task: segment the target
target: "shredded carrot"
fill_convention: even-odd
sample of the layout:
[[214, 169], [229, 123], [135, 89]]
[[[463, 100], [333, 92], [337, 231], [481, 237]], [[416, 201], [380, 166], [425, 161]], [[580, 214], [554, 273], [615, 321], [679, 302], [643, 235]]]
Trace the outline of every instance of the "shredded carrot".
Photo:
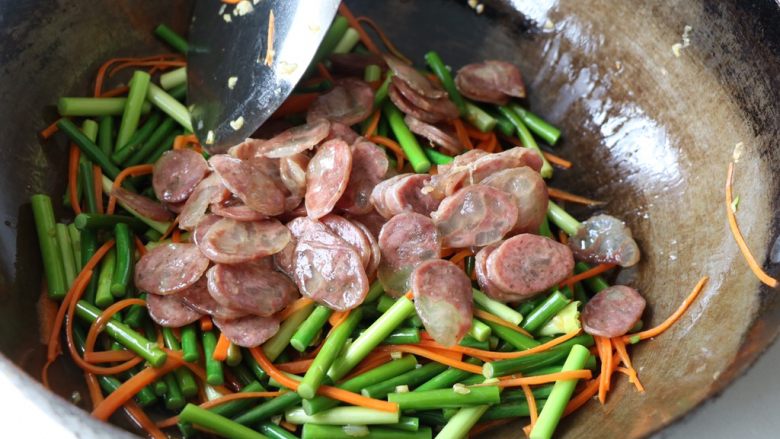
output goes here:
[[96, 375], [86, 372], [84, 374], [85, 379], [88, 389], [93, 409], [99, 404], [101, 403], [104, 398], [98, 381]]
[[594, 379], [587, 382], [586, 386], [575, 396], [571, 399], [567, 405], [563, 415], [566, 416], [574, 412], [586, 403], [598, 393], [600, 379]]
[[117, 188], [119, 188], [124, 180], [129, 176], [136, 176], [149, 174], [153, 173], [154, 166], [150, 164], [145, 164], [141, 165], [133, 166], [124, 169], [119, 173], [113, 183], [111, 193], [109, 194], [109, 199], [108, 206], [106, 210], [106, 214], [112, 214], [115, 212], [117, 200], [113, 192]]
[[467, 249], [464, 249], [459, 251], [454, 255], [450, 258], [450, 262], [456, 264], [461, 261], [462, 261], [467, 257], [473, 256], [474, 254], [471, 250]]
[[429, 345], [425, 347], [429, 351], [448, 358], [453, 361], [462, 361], [463, 357], [463, 353], [459, 352], [455, 350], [448, 349], [445, 347], [440, 345], [436, 346]]
[[163, 365], [159, 368], [147, 367], [127, 380], [114, 391], [107, 396], [102, 403], [97, 406], [92, 412], [92, 416], [100, 420], [106, 421], [116, 410], [127, 402], [137, 394], [143, 388], [185, 363], [179, 353], [168, 351], [168, 357]]
[[[524, 384], [520, 384], [526, 399], [529, 408], [530, 420], [530, 429], [532, 429], [536, 423], [538, 418], [538, 410], [535, 398], [529, 385], [525, 383]], [[501, 384], [499, 382], [499, 387]]]
[[124, 409], [126, 413], [136, 425], [147, 433], [150, 438], [157, 439], [167, 439], [168, 437], [146, 414], [134, 401], [127, 401], [124, 405]]
[[376, 131], [380, 120], [381, 114], [380, 110], [376, 110], [372, 115], [368, 124], [363, 134], [363, 136], [367, 138], [372, 136]]
[[479, 309], [474, 309], [473, 311], [474, 317], [489, 321], [498, 325], [503, 326], [525, 335], [529, 337], [533, 338], [532, 334], [522, 328], [496, 316], [486, 311]]
[[174, 142], [172, 148], [173, 149], [183, 149], [187, 147], [187, 145], [199, 145], [199, 141], [195, 134], [190, 134], [186, 135], [179, 135], [174, 138]]
[[102, 351], [85, 353], [84, 360], [89, 363], [101, 363], [124, 362], [132, 359], [138, 356], [134, 352], [127, 350], [110, 350], [108, 351]]
[[202, 331], [211, 331], [213, 328], [213, 322], [210, 316], [206, 315], [205, 315], [200, 318], [199, 322], [201, 330]]
[[75, 144], [71, 144], [69, 152], [68, 179], [69, 200], [75, 215], [81, 214], [81, 207], [79, 203], [77, 190], [78, 184], [78, 170], [80, 155], [80, 150]]
[[277, 119], [296, 114], [303, 113], [310, 107], [312, 103], [321, 94], [314, 92], [310, 93], [306, 93], [294, 94], [288, 97], [277, 110], [273, 113], [272, 118]]
[[182, 67], [186, 66], [186, 61], [174, 60], [166, 61], [160, 60], [158, 61], [127, 61], [112, 68], [108, 74], [108, 78], [112, 77], [121, 71], [131, 67], [151, 67], [157, 70], [165, 70], [174, 67]]
[[643, 340], [655, 337], [667, 330], [682, 316], [696, 298], [708, 281], [708, 277], [704, 275], [699, 281], [690, 294], [683, 302], [678, 309], [663, 322], [659, 325], [653, 328], [633, 334], [630, 334], [623, 336], [623, 342], [630, 343], [632, 338], [638, 338], [638, 340]]
[[281, 420], [279, 424], [282, 427], [287, 430], [291, 432], [295, 432], [297, 429], [297, 425], [288, 422], [284, 420]]
[[173, 54], [161, 54], [142, 58], [134, 58], [130, 57], [120, 58], [113, 58], [106, 61], [102, 64], [98, 70], [95, 81], [94, 94], [95, 97], [103, 96], [102, 92], [103, 84], [105, 79], [106, 73], [111, 66], [116, 63], [129, 62], [160, 61], [169, 60], [180, 60], [183, 58], [179, 55]]
[[[99, 333], [112, 318], [118, 312], [130, 306], [136, 305], [145, 306], [146, 302], [138, 298], [131, 298], [122, 300], [113, 304], [105, 309], [90, 326], [86, 338], [84, 350], [85, 356], [93, 354], [94, 347]], [[126, 362], [116, 366], [106, 367], [95, 366], [79, 356], [72, 341], [72, 323], [69, 319], [66, 333], [71, 356], [76, 364], [83, 369], [89, 372], [99, 375], [110, 375], [120, 373], [130, 369], [136, 365], [141, 363], [143, 359], [137, 356], [130, 358]], [[71, 306], [75, 311], [75, 302], [71, 302]]]
[[629, 378], [629, 382], [635, 385], [636, 389], [641, 393], [645, 392], [644, 387], [639, 380], [637, 372], [633, 366], [629, 355], [626, 348], [625, 343], [621, 337], [613, 337], [611, 342], [617, 353], [620, 360], [626, 367], [626, 373]]
[[[394, 412], [398, 411], [398, 404], [365, 397], [339, 388], [328, 386], [320, 386], [317, 393], [324, 396], [354, 405], [385, 411]], [[299, 382], [289, 377], [280, 371], [265, 355], [260, 348], [256, 347], [250, 349], [250, 353], [265, 372], [272, 378], [290, 390], [297, 391]]]
[[396, 142], [391, 139], [382, 136], [374, 135], [367, 139], [390, 149], [394, 154], [396, 158], [397, 164], [396, 169], [400, 172], [403, 168], [404, 161], [406, 157], [404, 152], [400, 145]]
[[181, 230], [177, 227], [173, 229], [171, 236], [171, 241], [175, 243], [180, 243], [181, 241]]
[[567, 192], [559, 189], [553, 188], [548, 186], [547, 190], [550, 197], [556, 199], [591, 206], [596, 205], [600, 205], [605, 204], [604, 202], [591, 199]]
[[568, 245], [569, 239], [568, 235], [562, 230], [559, 230], [558, 237], [559, 240], [562, 244], [567, 245]]
[[761, 266], [756, 260], [749, 248], [742, 234], [738, 224], [734, 210], [732, 209], [733, 199], [732, 189], [733, 185], [734, 163], [729, 163], [727, 175], [725, 192], [726, 196], [725, 204], [728, 222], [732, 234], [738, 246], [750, 269], [760, 281], [771, 288], [776, 288], [778, 285], [778, 280], [770, 276], [763, 270]]
[[350, 310], [346, 310], [348, 311], [335, 312], [331, 314], [328, 320], [333, 329], [334, 329], [344, 322], [350, 314]]
[[568, 284], [572, 284], [594, 277], [611, 269], [615, 267], [615, 264], [600, 264], [583, 272], [570, 277], [561, 282], [560, 285]]
[[599, 387], [598, 392], [599, 400], [603, 405], [606, 401], [606, 395], [609, 389], [612, 372], [612, 346], [608, 338], [604, 337], [596, 336], [594, 337], [601, 362], [601, 373], [599, 377]]
[[278, 369], [284, 372], [295, 374], [299, 374], [304, 373], [308, 370], [312, 363], [314, 359], [303, 359], [305, 360], [300, 360], [283, 363], [277, 365]]
[[484, 350], [457, 345], [445, 347], [425, 338], [431, 337], [425, 332], [421, 333], [426, 337], [418, 343], [420, 346], [431, 347], [436, 347], [440, 349], [446, 349], [456, 351], [471, 356], [479, 356], [494, 359], [510, 359], [519, 358], [546, 351], [577, 336], [581, 331], [576, 330], [556, 338], [538, 346], [526, 350], [514, 352], [497, 352]]
[[453, 255], [457, 252], [456, 249], [452, 248], [441, 248], [439, 255], [440, 258], [447, 258]]
[[100, 167], [96, 165], [93, 165], [93, 182], [97, 207], [97, 214], [104, 214], [103, 200], [102, 179], [102, 171]]
[[515, 420], [512, 418], [507, 418], [505, 419], [498, 419], [479, 423], [474, 426], [469, 432], [469, 437], [471, 438], [476, 437], [485, 432], [498, 427], [509, 423]]
[[343, 1], [338, 8], [340, 15], [347, 19], [349, 26], [353, 28], [357, 31], [364, 46], [372, 53], [380, 57], [383, 55], [373, 41], [368, 35], [349, 9]]
[[510, 387], [520, 387], [524, 385], [540, 385], [562, 380], [571, 380], [588, 379], [592, 378], [592, 372], [587, 369], [567, 371], [541, 375], [526, 377], [499, 379], [498, 383], [492, 383], [476, 384], [472, 386], [477, 387], [496, 385], [503, 388]]
[[336, 82], [335, 81], [335, 80], [327, 68], [324, 64], [320, 62], [316, 66], [318, 71], [321, 76], [332, 83]]
[[275, 23], [275, 17], [272, 8], [269, 12], [268, 22], [267, 45], [266, 54], [264, 60], [264, 64], [267, 66], [272, 66], [275, 54], [274, 45]]
[[486, 141], [491, 138], [492, 132], [487, 133], [479, 130], [475, 127], [469, 123], [464, 123], [465, 129], [469, 137], [473, 138], [480, 141]]
[[350, 372], [350, 374], [344, 377], [344, 380], [348, 380], [356, 376], [378, 367], [392, 360], [390, 353], [384, 352], [378, 352], [370, 354]]
[[446, 356], [429, 349], [414, 345], [398, 344], [400, 345], [390, 345], [380, 346], [376, 349], [386, 352], [403, 352], [421, 356], [454, 368], [477, 374], [482, 374], [482, 367], [465, 362], [453, 360]]
[[492, 132], [486, 148], [487, 152], [491, 153], [496, 151], [498, 147], [498, 140], [496, 134]]
[[569, 161], [561, 157], [551, 153], [542, 150], [543, 157], [549, 162], [561, 168], [566, 169], [570, 169], [573, 164]]
[[220, 0], [224, 3], [229, 4], [236, 4], [240, 2], [242, 0]]
[[290, 316], [300, 310], [314, 303], [311, 299], [305, 297], [301, 297], [288, 306], [283, 310], [276, 314], [280, 321], [286, 320]]
[[129, 92], [129, 87], [125, 86], [121, 86], [102, 93], [103, 94], [99, 97], [111, 97], [120, 96], [125, 94]]
[[361, 16], [356, 18], [359, 23], [363, 23], [369, 26], [377, 35], [385, 46], [389, 52], [406, 63], [411, 65], [413, 62], [403, 55], [400, 51], [392, 42], [380, 26], [379, 26], [370, 18], [365, 16]]
[[[146, 252], [146, 248], [143, 243], [138, 236], [134, 236], [134, 242], [137, 250], [140, 256], [142, 256], [147, 253]], [[179, 328], [174, 328], [177, 329]]]
[[462, 120], [458, 118], [452, 120], [452, 122], [455, 129], [457, 137], [460, 143], [468, 150], [474, 149], [474, 145], [473, 145]]
[[227, 337], [221, 332], [213, 352], [212, 358], [217, 361], [223, 362], [227, 359], [228, 350], [231, 344]]
[[165, 232], [158, 240], [158, 242], [161, 242], [167, 239], [178, 227], [180, 217], [177, 214], [177, 216]]
[[59, 131], [59, 129], [57, 125], [58, 123], [62, 118], [60, 118], [56, 120], [51, 124], [39, 132], [40, 136], [45, 140], [47, 140], [57, 132]]

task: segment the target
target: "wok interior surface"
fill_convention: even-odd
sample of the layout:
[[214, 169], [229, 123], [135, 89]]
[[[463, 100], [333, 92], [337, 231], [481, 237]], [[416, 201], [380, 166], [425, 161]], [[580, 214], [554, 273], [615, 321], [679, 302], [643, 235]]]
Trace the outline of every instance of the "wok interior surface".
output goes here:
[[[618, 280], [636, 286], [648, 300], [645, 327], [660, 323], [676, 308], [702, 275], [710, 276], [709, 284], [684, 317], [665, 335], [635, 347], [633, 359], [648, 393], [639, 395], [620, 375], [605, 407], [593, 402], [562, 424], [558, 432], [567, 437], [640, 437], [662, 428], [720, 390], [743, 371], [777, 335], [780, 310], [774, 296], [751, 275], [726, 227], [723, 187], [727, 165], [737, 142], [744, 144], [736, 170], [735, 193], [740, 196], [739, 224], [758, 260], [764, 261], [778, 229], [780, 154], [773, 144], [780, 133], [780, 42], [778, 5], [771, 1], [662, 1], [647, 3], [563, 0], [518, 0], [488, 3], [480, 16], [463, 1], [429, 0], [396, 0], [381, 2], [349, 1], [356, 15], [370, 15], [382, 25], [399, 49], [421, 66], [426, 50], [436, 49], [452, 68], [483, 59], [506, 59], [520, 66], [530, 93], [527, 106], [563, 129], [564, 138], [554, 151], [575, 163], [570, 171], [557, 170], [552, 186], [607, 202], [597, 210], [571, 208], [581, 220], [600, 209], [627, 221], [644, 253], [638, 269], [621, 272]], [[43, 143], [35, 134], [57, 117], [51, 106], [59, 95], [88, 95], [95, 70], [103, 60], [120, 55], [146, 55], [163, 51], [150, 32], [161, 21], [183, 30], [188, 19], [186, 2], [60, 2], [55, 6], [43, 1], [12, 2], [0, 0], [3, 39], [0, 45], [0, 135], [5, 160], [0, 161], [0, 213], [5, 224], [0, 228], [0, 348], [5, 356], [37, 380], [45, 355], [35, 311], [42, 273], [28, 196], [43, 191], [60, 200], [64, 189], [67, 144], [62, 135]], [[78, 411], [35, 384], [2, 358], [0, 370], [25, 389], [30, 398], [55, 413], [74, 414]], [[65, 361], [58, 361], [53, 377], [54, 388], [63, 396], [81, 388], [81, 372]], [[88, 425], [83, 437], [105, 435], [103, 427], [83, 416], [59, 416], [68, 429]], [[681, 42], [685, 25], [690, 26], [690, 45], [675, 56], [671, 46]], [[517, 437], [517, 422], [490, 437]]]

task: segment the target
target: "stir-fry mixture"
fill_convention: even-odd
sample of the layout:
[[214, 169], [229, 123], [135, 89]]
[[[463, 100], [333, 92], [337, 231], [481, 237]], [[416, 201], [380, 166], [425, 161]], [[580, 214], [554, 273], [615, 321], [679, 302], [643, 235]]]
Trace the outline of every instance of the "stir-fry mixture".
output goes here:
[[[223, 154], [208, 155], [190, 130], [183, 54], [109, 59], [98, 71], [93, 97], [59, 99], [60, 119], [41, 134], [47, 138], [59, 131], [70, 139], [69, 180], [64, 202], [76, 215], [57, 224], [49, 196], [35, 195], [32, 200], [49, 294], [41, 300], [49, 344], [43, 383], [63, 350], [84, 372], [93, 417], [106, 421], [120, 409], [149, 436], [194, 435], [201, 431], [237, 438], [462, 438], [519, 419], [532, 439], [551, 438], [560, 420], [596, 396], [604, 404], [616, 371], [624, 374], [640, 393], [645, 391], [630, 358], [628, 346], [662, 333], [683, 314], [706, 282], [705, 277], [676, 312], [657, 327], [642, 331], [645, 300], [631, 285], [611, 285], [606, 281], [617, 269], [638, 264], [641, 252], [628, 227], [619, 219], [601, 212], [580, 223], [564, 210], [562, 202], [596, 205], [595, 201], [547, 186], [554, 166], [567, 170], [572, 163], [541, 149], [537, 141], [554, 147], [562, 133], [525, 107], [526, 91], [520, 70], [509, 60], [487, 60], [449, 69], [435, 51], [425, 55], [426, 70], [404, 58], [369, 17], [355, 17], [342, 5], [307, 75], [289, 99], [254, 136]], [[155, 33], [184, 54], [188, 42], [163, 25]], [[126, 69], [133, 69], [128, 85], [106, 90], [106, 83]], [[381, 50], [362, 26], [372, 28], [388, 50]]]

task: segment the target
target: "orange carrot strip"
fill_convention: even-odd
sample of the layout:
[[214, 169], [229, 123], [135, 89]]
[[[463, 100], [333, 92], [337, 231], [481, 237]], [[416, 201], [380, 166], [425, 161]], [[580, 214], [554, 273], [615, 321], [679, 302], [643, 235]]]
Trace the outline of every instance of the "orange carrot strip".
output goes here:
[[288, 116], [305, 112], [311, 105], [314, 100], [319, 96], [319, 93], [310, 93], [294, 94], [288, 97], [277, 110], [273, 113], [272, 118], [276, 119], [286, 117]]
[[303, 359], [305, 360], [300, 360], [283, 363], [276, 365], [278, 369], [284, 372], [295, 374], [299, 374], [304, 373], [308, 370], [312, 363], [314, 359]]
[[332, 75], [327, 68], [323, 63], [318, 63], [316, 66], [318, 71], [321, 76], [332, 83], [336, 81], [335, 80]]
[[491, 139], [493, 133], [485, 133], [479, 130], [468, 123], [464, 123], [465, 129], [469, 137], [482, 141], [486, 141]]
[[282, 427], [287, 430], [291, 432], [295, 432], [297, 429], [297, 425], [288, 422], [283, 420], [281, 420], [279, 424]]
[[708, 281], [708, 277], [704, 276], [699, 281], [690, 294], [683, 302], [678, 309], [663, 322], [659, 325], [653, 328], [637, 333], [623, 336], [623, 342], [630, 343], [632, 338], [638, 337], [639, 340], [643, 340], [654, 337], [659, 335], [671, 327], [682, 315], [688, 308], [696, 298]]
[[370, 38], [361, 25], [356, 19], [345, 3], [341, 2], [338, 9], [340, 14], [347, 19], [349, 26], [353, 28], [357, 31], [364, 46], [372, 53], [381, 57], [382, 54], [371, 38]]
[[122, 384], [113, 392], [109, 394], [101, 404], [92, 411], [92, 416], [100, 420], [106, 421], [116, 410], [127, 402], [137, 394], [141, 389], [182, 365], [184, 362], [179, 353], [169, 351], [167, 360], [160, 368], [148, 367], [133, 376]]
[[732, 189], [733, 185], [734, 163], [729, 163], [726, 182], [726, 200], [725, 204], [729, 226], [732, 234], [738, 246], [750, 269], [761, 282], [772, 288], [778, 287], [778, 280], [770, 276], [763, 270], [761, 266], [756, 260], [749, 248], [742, 234], [737, 222], [736, 215], [732, 207], [733, 200]]
[[348, 309], [347, 311], [334, 312], [330, 316], [328, 320], [333, 329], [337, 327], [346, 320], [350, 313]]
[[464, 249], [459, 251], [454, 255], [450, 258], [450, 262], [456, 264], [459, 262], [463, 260], [467, 257], [473, 256], [475, 254], [470, 250], [468, 249]]
[[520, 384], [522, 389], [529, 407], [530, 421], [530, 429], [532, 429], [536, 423], [538, 418], [538, 410], [535, 398], [529, 385], [527, 384]]
[[[136, 249], [141, 256], [143, 256], [146, 252], [146, 248], [143, 243], [138, 236], [135, 236], [134, 239]], [[179, 328], [174, 328], [177, 329]]]
[[53, 123], [39, 132], [40, 136], [45, 140], [49, 139], [52, 136], [57, 132], [59, 131], [58, 124], [57, 126], [58, 122], [63, 118], [59, 118], [53, 122]]
[[610, 374], [608, 356], [611, 352], [611, 345], [605, 346], [605, 337], [594, 336], [595, 342], [601, 362], [601, 372], [599, 378], [598, 398], [602, 405], [605, 403], [607, 390], [607, 381]]
[[103, 202], [102, 177], [102, 171], [100, 167], [96, 165], [93, 165], [93, 174], [94, 188], [97, 207], [97, 213], [102, 214], [104, 213]]
[[390, 353], [384, 352], [371, 353], [360, 363], [349, 374], [342, 379], [347, 380], [380, 366], [392, 360]]
[[561, 157], [551, 153], [542, 150], [543, 157], [552, 164], [564, 169], [569, 169], [574, 165], [569, 161]]
[[586, 368], [581, 370], [576, 370], [560, 372], [542, 375], [526, 377], [499, 379], [498, 383], [492, 383], [476, 384], [472, 387], [478, 387], [496, 385], [503, 388], [510, 387], [520, 387], [526, 385], [536, 385], [545, 384], [561, 380], [584, 379], [588, 379], [592, 378], [592, 372]]
[[273, 9], [269, 10], [268, 24], [266, 52], [264, 59], [264, 64], [270, 67], [273, 63], [274, 58], [275, 54], [274, 45], [275, 23], [275, 19]]
[[406, 157], [405, 154], [399, 144], [391, 139], [382, 136], [374, 135], [369, 138], [368, 140], [386, 147], [390, 149], [394, 154], [396, 158], [397, 164], [396, 169], [400, 172], [403, 168], [404, 161]]
[[89, 363], [100, 363], [123, 362], [133, 359], [138, 356], [134, 352], [127, 350], [110, 350], [108, 351], [102, 351], [85, 353], [84, 360]]
[[454, 368], [477, 374], [482, 374], [482, 368], [483, 367], [460, 361], [453, 360], [446, 356], [429, 349], [414, 345], [398, 344], [400, 345], [391, 345], [379, 346], [377, 350], [385, 352], [403, 352], [421, 356]]
[[[480, 356], [493, 359], [510, 359], [519, 358], [546, 351], [578, 335], [580, 331], [576, 330], [542, 344], [533, 348], [516, 352], [499, 352], [489, 351], [461, 346], [457, 345], [445, 347], [426, 339], [421, 340], [419, 346], [429, 346], [452, 350], [460, 352], [470, 356]], [[425, 331], [421, 334], [426, 337], [430, 337]]]
[[102, 64], [98, 70], [95, 81], [94, 94], [95, 97], [102, 96], [102, 89], [106, 73], [111, 66], [116, 63], [132, 61], [162, 61], [166, 59], [181, 59], [181, 55], [171, 54], [162, 54], [141, 58], [134, 58], [130, 57], [120, 58], [113, 58], [106, 61]]
[[132, 67], [152, 67], [159, 70], [165, 70], [172, 67], [182, 67], [186, 66], [186, 61], [178, 61], [175, 60], [171, 61], [129, 61], [112, 68], [108, 75], [109, 79], [122, 70]]
[[228, 350], [231, 344], [227, 337], [222, 333], [220, 333], [217, 343], [213, 352], [212, 358], [217, 361], [221, 362], [227, 360]]
[[106, 214], [112, 214], [115, 212], [117, 200], [113, 193], [114, 189], [119, 188], [124, 180], [129, 176], [136, 176], [149, 174], [153, 173], [154, 166], [150, 164], [145, 164], [141, 165], [138, 165], [125, 168], [119, 173], [113, 183], [111, 193], [109, 193], [109, 199], [108, 206], [106, 210]]
[[78, 169], [80, 155], [80, 151], [75, 144], [71, 144], [69, 152], [68, 177], [68, 181], [69, 199], [73, 210], [76, 215], [81, 214], [81, 206], [80, 206], [77, 194]]
[[146, 432], [148, 436], [154, 439], [166, 439], [169, 437], [163, 432], [159, 428], [134, 401], [127, 401], [124, 405], [124, 409], [129, 418], [140, 428]]
[[177, 227], [173, 229], [171, 236], [171, 241], [175, 243], [180, 243], [181, 241], [181, 233], [180, 229]]
[[86, 372], [85, 371], [84, 375], [90, 396], [91, 401], [93, 409], [102, 402], [104, 398], [98, 381], [96, 375]]
[[240, 2], [242, 0], [220, 0], [224, 3], [229, 4], [236, 4]]
[[474, 149], [474, 146], [467, 132], [462, 120], [458, 118], [452, 120], [452, 122], [455, 129], [457, 137], [461, 144], [468, 150]]
[[204, 315], [199, 320], [201, 331], [211, 331], [213, 328], [213, 322], [210, 316], [206, 315]]
[[563, 415], [566, 416], [574, 412], [596, 395], [599, 388], [599, 379], [593, 379], [588, 382], [584, 389], [572, 398], [567, 405]]
[[125, 86], [121, 86], [102, 93], [100, 97], [111, 97], [120, 96], [125, 94], [129, 92], [129, 87]]
[[639, 380], [637, 372], [633, 366], [629, 355], [626, 348], [625, 343], [621, 337], [613, 337], [611, 341], [622, 363], [625, 364], [628, 372], [629, 382], [635, 385], [636, 389], [641, 393], [645, 392], [644, 387]]
[[532, 334], [520, 327], [502, 319], [486, 311], [479, 309], [474, 309], [473, 311], [474, 317], [489, 321], [498, 325], [503, 326], [530, 337], [533, 338]]
[[[354, 405], [385, 411], [394, 412], [398, 411], [398, 404], [365, 397], [339, 388], [328, 386], [320, 386], [316, 394], [325, 396]], [[299, 382], [289, 377], [276, 368], [274, 364], [270, 362], [260, 348], [256, 347], [250, 349], [250, 353], [265, 372], [272, 378], [290, 390], [297, 391]]]
[[[145, 306], [146, 302], [138, 298], [131, 298], [122, 300], [113, 304], [104, 310], [90, 326], [87, 335], [85, 343], [84, 352], [85, 357], [94, 353], [94, 347], [99, 333], [116, 313], [130, 306], [136, 305]], [[70, 352], [74, 361], [78, 366], [87, 371], [99, 375], [111, 375], [128, 370], [136, 365], [141, 363], [143, 359], [137, 356], [129, 359], [124, 363], [116, 366], [108, 367], [102, 367], [93, 365], [80, 356], [71, 342], [72, 338], [72, 321], [69, 320], [66, 330]], [[75, 297], [69, 307], [75, 309], [75, 300], [79, 299]]]
[[585, 205], [600, 205], [605, 204], [604, 202], [591, 199], [574, 194], [561, 190], [554, 188], [548, 186], [548, 193], [550, 197], [555, 199], [567, 201]]
[[579, 274], [573, 276], [564, 280], [560, 285], [568, 284], [572, 284], [594, 277], [615, 267], [615, 264], [600, 264]]
[[288, 306], [283, 310], [276, 314], [279, 320], [285, 320], [291, 315], [315, 302], [310, 299], [305, 297], [301, 297]]
[[372, 115], [368, 125], [364, 131], [363, 136], [367, 138], [372, 136], [376, 132], [380, 119], [381, 115], [380, 110], [376, 110]]
[[403, 55], [400, 51], [392, 42], [382, 29], [382, 28], [375, 23], [371, 18], [364, 16], [356, 17], [356, 19], [359, 23], [363, 23], [369, 26], [379, 37], [382, 42], [391, 54], [392, 54], [403, 61], [408, 64], [412, 64], [413, 62]]
[[187, 145], [192, 144], [199, 144], [198, 138], [193, 133], [188, 135], [179, 135], [175, 137], [172, 149], [184, 149]]

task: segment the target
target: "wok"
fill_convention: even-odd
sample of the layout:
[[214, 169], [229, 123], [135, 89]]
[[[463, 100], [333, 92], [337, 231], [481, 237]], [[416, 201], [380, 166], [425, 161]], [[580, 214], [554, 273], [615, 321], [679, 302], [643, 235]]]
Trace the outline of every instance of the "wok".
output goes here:
[[[556, 151], [576, 164], [570, 171], [558, 171], [552, 185], [607, 202], [602, 209], [629, 222], [644, 253], [638, 269], [621, 275], [634, 283], [649, 301], [646, 324], [657, 324], [676, 308], [701, 275], [710, 275], [710, 283], [687, 313], [667, 334], [635, 347], [634, 359], [648, 393], [640, 396], [620, 378], [605, 407], [592, 403], [562, 424], [559, 432], [566, 437], [641, 437], [663, 428], [718, 392], [739, 376], [776, 337], [780, 310], [777, 293], [761, 286], [749, 271], [728, 231], [723, 204], [723, 181], [735, 144], [742, 142], [745, 149], [737, 166], [736, 181], [741, 226], [759, 261], [764, 261], [777, 233], [780, 203], [780, 150], [774, 146], [780, 132], [780, 9], [770, 0], [611, 2], [596, 0], [518, 0], [488, 3], [480, 16], [463, 1], [427, 0], [362, 1], [350, 2], [356, 12], [378, 19], [404, 53], [420, 63], [425, 50], [436, 49], [451, 66], [488, 58], [508, 59], [520, 65], [530, 90], [528, 106], [564, 129], [565, 138]], [[161, 21], [184, 31], [189, 17], [186, 1], [1, 1], [0, 6], [0, 146], [4, 158], [0, 162], [0, 214], [4, 223], [0, 228], [0, 380], [5, 388], [0, 399], [23, 395], [14, 408], [43, 414], [42, 422], [51, 422], [84, 438], [121, 434], [117, 428], [96, 422], [66, 400], [82, 386], [80, 372], [61, 359], [53, 370], [53, 387], [64, 399], [45, 390], [37, 381], [45, 353], [35, 312], [42, 274], [28, 196], [41, 191], [60, 201], [65, 185], [66, 142], [62, 135], [44, 143], [35, 134], [56, 118], [52, 105], [60, 95], [87, 95], [97, 65], [111, 56], [160, 53], [163, 49], [150, 32]], [[671, 46], [681, 42], [684, 26], [690, 25], [689, 44], [676, 57]], [[778, 265], [769, 267], [776, 276]]]

